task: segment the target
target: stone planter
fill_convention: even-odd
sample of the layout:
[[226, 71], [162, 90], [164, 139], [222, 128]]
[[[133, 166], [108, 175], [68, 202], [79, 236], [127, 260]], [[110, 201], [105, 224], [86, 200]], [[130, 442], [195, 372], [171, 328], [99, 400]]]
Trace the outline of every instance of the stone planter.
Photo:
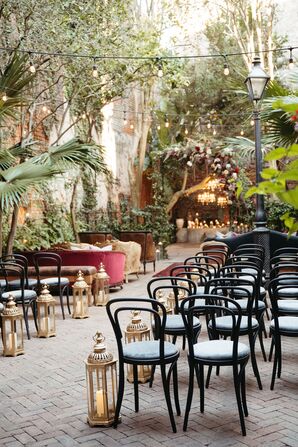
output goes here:
[[176, 226], [178, 230], [183, 228], [184, 224], [184, 218], [177, 218], [176, 221]]

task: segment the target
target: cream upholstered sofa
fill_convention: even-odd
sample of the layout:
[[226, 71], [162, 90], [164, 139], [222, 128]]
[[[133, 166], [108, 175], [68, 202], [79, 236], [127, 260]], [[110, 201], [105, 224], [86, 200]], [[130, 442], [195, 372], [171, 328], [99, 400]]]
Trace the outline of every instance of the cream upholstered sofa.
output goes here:
[[113, 240], [112, 243], [113, 249], [119, 252], [123, 252], [126, 256], [125, 264], [124, 269], [125, 282], [128, 283], [128, 274], [135, 274], [138, 276], [141, 264], [140, 260], [141, 258], [141, 245], [133, 241], [124, 242], [117, 240]]

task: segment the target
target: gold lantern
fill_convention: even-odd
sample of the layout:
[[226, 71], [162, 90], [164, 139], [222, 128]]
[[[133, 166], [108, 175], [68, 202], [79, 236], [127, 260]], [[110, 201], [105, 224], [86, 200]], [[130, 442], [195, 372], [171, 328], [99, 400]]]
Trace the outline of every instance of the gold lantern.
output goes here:
[[50, 293], [47, 285], [45, 284], [42, 288], [41, 295], [36, 299], [37, 307], [38, 333], [37, 331], [38, 337], [43, 337], [47, 338], [49, 337], [56, 336], [56, 332], [55, 309], [56, 301]]
[[[173, 312], [173, 308], [172, 310], [168, 303], [164, 293], [162, 290], [158, 290], [156, 294], [157, 301], [164, 305], [167, 314], [172, 314]], [[162, 315], [162, 312], [160, 308], [159, 310], [159, 314]]]
[[78, 318], [80, 319], [89, 317], [88, 312], [88, 303], [89, 299], [90, 287], [84, 279], [83, 273], [79, 270], [76, 281], [72, 286], [73, 292], [73, 309], [72, 318]]
[[96, 306], [105, 306], [107, 303], [109, 299], [109, 282], [110, 278], [108, 274], [106, 272], [103, 263], [101, 263], [99, 267], [99, 269], [95, 277], [94, 298], [94, 302]]
[[169, 307], [171, 311], [174, 311], [176, 303], [175, 296], [174, 292], [172, 291], [170, 291], [167, 298], [168, 307]]
[[109, 426], [113, 424], [115, 415], [116, 400], [117, 394], [117, 385], [116, 362], [113, 358], [112, 354], [106, 351], [106, 347], [104, 343], [105, 337], [98, 331], [93, 338], [95, 342], [93, 351], [85, 362], [86, 366], [87, 391], [88, 399], [88, 415], [87, 420], [90, 426]]
[[9, 295], [6, 306], [2, 313], [2, 329], [3, 351], [3, 356], [16, 356], [24, 353], [23, 323], [23, 315], [16, 305], [14, 301], [14, 297], [11, 295]]
[[[144, 321], [143, 323], [139, 310], [135, 310], [131, 312], [132, 315], [131, 320], [127, 327], [125, 331], [125, 343], [138, 342], [143, 341], [150, 340], [150, 329]], [[151, 365], [138, 365], [138, 382], [144, 383], [150, 380], [151, 376]], [[134, 380], [133, 370], [133, 366], [128, 364], [127, 379], [131, 384]]]

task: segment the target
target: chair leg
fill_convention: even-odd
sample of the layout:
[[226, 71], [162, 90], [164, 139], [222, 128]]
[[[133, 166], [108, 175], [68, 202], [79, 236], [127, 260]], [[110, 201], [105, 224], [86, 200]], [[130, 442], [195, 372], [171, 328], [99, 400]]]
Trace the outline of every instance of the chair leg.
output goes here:
[[279, 339], [279, 351], [278, 360], [277, 377], [279, 378], [281, 377], [282, 363], [282, 353], [281, 342]]
[[204, 392], [205, 394], [204, 385], [204, 365], [200, 364], [199, 369], [199, 373], [200, 391], [200, 412], [203, 413], [204, 413]]
[[166, 365], [162, 364], [161, 365], [161, 373], [164, 391], [165, 396], [168, 410], [171, 424], [173, 432], [176, 433], [177, 431], [173, 413], [171, 401], [170, 396], [169, 381], [167, 380], [166, 373]]
[[183, 427], [183, 431], [186, 431], [187, 429], [189, 414], [191, 407], [192, 399], [193, 395], [194, 379], [194, 366], [193, 364], [189, 362], [189, 380], [188, 391], [186, 407], [185, 412]]
[[65, 316], [63, 302], [63, 292], [61, 286], [59, 290], [60, 305], [62, 312], [63, 319], [65, 319]]
[[277, 366], [278, 362], [278, 358], [280, 354], [280, 349], [279, 351], [280, 344], [280, 340], [278, 340], [279, 336], [274, 335], [273, 337], [272, 335], [272, 340], [274, 340], [275, 350], [273, 368], [271, 382], [270, 389], [273, 390], [274, 388], [275, 381], [276, 375]]
[[152, 388], [153, 384], [154, 377], [156, 366], [157, 365], [152, 365], [151, 370], [151, 375], [149, 383], [149, 387]]
[[[263, 331], [260, 327], [260, 329], [258, 333], [259, 341], [263, 357], [264, 361], [267, 362], [267, 358], [264, 346], [263, 339]], [[267, 333], [266, 336], [265, 338], [267, 338]]]
[[183, 335], [182, 348], [182, 350], [185, 350], [186, 344], [186, 337], [187, 336]]
[[237, 365], [233, 365], [233, 373], [234, 385], [239, 415], [242, 433], [243, 436], [246, 436], [246, 431], [244, 417], [241, 399], [240, 387], [241, 383], [240, 384], [238, 369], [238, 365], [236, 364]]
[[135, 365], [134, 363], [133, 367], [134, 391], [135, 410], [135, 412], [138, 412], [139, 410], [139, 400], [138, 383], [138, 365]]
[[[174, 397], [176, 410], [177, 416], [180, 416], [181, 414], [180, 406], [179, 401], [178, 382], [177, 363], [176, 361], [173, 367], [173, 381]], [[170, 377], [167, 379], [170, 380]]]
[[119, 361], [119, 378], [118, 393], [116, 406], [115, 411], [115, 416], [113, 426], [114, 428], [118, 428], [117, 427], [119, 420], [120, 411], [122, 403], [124, 392], [125, 381], [124, 376], [124, 363]]
[[247, 365], [242, 366], [243, 370], [241, 372], [241, 390], [242, 402], [244, 414], [247, 418], [248, 414], [248, 411], [246, 397], [246, 389], [245, 372], [245, 366]]
[[249, 337], [249, 341], [251, 356], [251, 360], [252, 366], [254, 373], [255, 377], [256, 377], [259, 389], [262, 390], [262, 385], [258, 368], [255, 353], [255, 336], [251, 331], [248, 335]]
[[268, 359], [271, 363], [272, 359], [272, 358], [274, 350], [275, 343], [274, 342], [274, 337], [272, 337], [271, 340], [270, 350]]
[[34, 302], [31, 302], [31, 306], [34, 320], [36, 331], [38, 331], [37, 317], [36, 312], [37, 308], [36, 305], [36, 301], [32, 301]]
[[211, 364], [208, 368], [207, 376], [206, 381], [206, 388], [209, 388], [210, 381], [212, 370], [212, 366]]
[[67, 285], [66, 289], [67, 305], [69, 316], [71, 313], [69, 298], [69, 285]]
[[26, 330], [28, 341], [30, 338], [29, 324], [28, 319], [28, 307], [27, 310], [24, 303], [22, 303], [23, 313], [23, 315], [25, 323]]

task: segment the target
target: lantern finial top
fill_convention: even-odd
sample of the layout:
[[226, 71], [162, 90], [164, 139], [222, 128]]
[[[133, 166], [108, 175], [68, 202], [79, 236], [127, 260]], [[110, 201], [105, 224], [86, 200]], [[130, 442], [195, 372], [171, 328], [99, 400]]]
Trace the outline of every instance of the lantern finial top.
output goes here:
[[89, 354], [88, 359], [88, 363], [107, 363], [112, 361], [114, 356], [110, 353], [106, 351], [106, 345], [104, 344], [105, 338], [101, 332], [97, 331], [93, 338], [95, 342], [93, 349], [93, 352]]
[[50, 294], [49, 287], [47, 284], [45, 284], [42, 286], [42, 290], [39, 297], [37, 299], [38, 302], [44, 302], [55, 301], [54, 297]]
[[16, 305], [16, 303], [12, 294], [10, 294], [7, 300], [7, 303], [5, 309], [4, 309], [2, 314], [8, 316], [16, 316], [21, 315], [21, 312]]
[[80, 269], [78, 273], [77, 272], [77, 277], [75, 283], [74, 282], [73, 287], [78, 288], [87, 288], [89, 287], [84, 278], [84, 275]]
[[147, 331], [148, 329], [148, 327], [146, 323], [142, 321], [141, 312], [140, 310], [132, 310], [131, 312], [132, 316], [131, 317], [131, 321], [128, 325], [126, 329], [127, 332], [136, 332]]
[[102, 263], [100, 263], [98, 272], [97, 273], [97, 277], [98, 279], [109, 280], [110, 278], [108, 274], [106, 273], [104, 264]]

